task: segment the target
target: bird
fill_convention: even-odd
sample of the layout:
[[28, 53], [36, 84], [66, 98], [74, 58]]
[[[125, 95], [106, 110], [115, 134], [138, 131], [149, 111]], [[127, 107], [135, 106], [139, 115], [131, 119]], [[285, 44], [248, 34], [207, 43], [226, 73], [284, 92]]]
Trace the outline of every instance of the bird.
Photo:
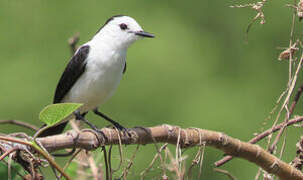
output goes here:
[[[83, 104], [79, 109], [74, 112], [72, 116], [78, 120], [82, 120], [95, 130], [98, 128], [85, 119], [85, 115], [90, 111], [110, 122], [119, 130], [125, 130], [125, 128], [117, 122], [98, 110], [98, 108], [106, 102], [114, 93], [118, 86], [123, 75], [126, 71], [126, 57], [129, 46], [138, 40], [144, 38], [154, 38], [154, 35], [143, 30], [134, 18], [124, 15], [116, 15], [109, 18], [101, 28], [96, 33], [93, 38], [79, 47], [68, 63], [56, 87], [53, 103], [79, 103]], [[58, 124], [50, 127], [40, 133], [37, 137], [44, 137], [62, 133], [64, 129], [71, 117], [71, 116], [67, 118]]]

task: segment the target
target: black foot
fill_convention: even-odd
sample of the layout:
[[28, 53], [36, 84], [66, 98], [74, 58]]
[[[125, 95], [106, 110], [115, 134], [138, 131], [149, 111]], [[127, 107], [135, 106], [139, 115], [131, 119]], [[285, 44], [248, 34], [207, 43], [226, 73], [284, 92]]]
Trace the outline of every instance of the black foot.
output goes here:
[[129, 128], [125, 128], [122, 126], [118, 127], [114, 125], [115, 127], [116, 128], [124, 134], [127, 134], [128, 137], [131, 137], [130, 129]]
[[84, 118], [79, 112], [75, 112], [74, 114], [76, 118], [76, 120], [80, 120], [87, 124], [89, 126], [97, 133], [102, 136], [105, 140], [106, 141], [108, 141], [108, 139], [105, 134], [94, 125]]
[[112, 125], [118, 130], [124, 134], [125, 134], [129, 137], [131, 137], [130, 129], [128, 128], [123, 127], [123, 126], [116, 122], [113, 122]]
[[113, 124], [115, 127], [116, 128], [120, 131], [121, 131], [125, 134], [127, 134], [130, 138], [131, 136], [131, 135], [129, 131], [130, 130], [126, 128], [121, 125], [117, 122], [113, 120], [104, 114], [98, 111], [98, 109], [95, 109], [93, 112], [97, 115], [103, 118]]
[[101, 141], [100, 140], [98, 137], [100, 136], [104, 138], [105, 142], [108, 142], [108, 139], [104, 133], [104, 132], [96, 128], [91, 128], [93, 129], [89, 131], [92, 131], [97, 134], [97, 137], [100, 144], [105, 143]]
[[127, 128], [123, 127], [123, 126], [116, 122], [114, 122], [112, 123], [114, 127], [118, 129], [120, 131], [127, 131]]

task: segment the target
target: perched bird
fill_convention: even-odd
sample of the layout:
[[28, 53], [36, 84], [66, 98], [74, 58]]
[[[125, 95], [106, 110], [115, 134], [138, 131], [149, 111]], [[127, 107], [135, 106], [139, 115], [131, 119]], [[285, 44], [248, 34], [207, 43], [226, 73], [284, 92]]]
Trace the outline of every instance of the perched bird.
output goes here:
[[[153, 38], [155, 36], [142, 30], [140, 25], [132, 18], [128, 16], [118, 15], [109, 18], [90, 41], [80, 46], [71, 59], [68, 64], [60, 79], [55, 92], [53, 103], [81, 103], [84, 105], [74, 112], [76, 119], [84, 121], [94, 129], [96, 129], [96, 127], [87, 121], [84, 117], [88, 111], [92, 111], [96, 114], [111, 122], [114, 126], [120, 130], [125, 130], [125, 128], [104, 114], [98, 111], [98, 107], [107, 101], [114, 93], [122, 77], [126, 70], [126, 56], [128, 47], [133, 43], [143, 37]], [[62, 133], [70, 118], [69, 118], [64, 121], [43, 131], [38, 137], [43, 137]]]

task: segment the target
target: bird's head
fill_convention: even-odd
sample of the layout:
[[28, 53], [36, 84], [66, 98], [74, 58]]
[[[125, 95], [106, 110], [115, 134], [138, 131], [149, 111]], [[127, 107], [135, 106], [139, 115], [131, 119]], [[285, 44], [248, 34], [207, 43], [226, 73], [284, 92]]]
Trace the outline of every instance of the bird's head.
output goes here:
[[137, 40], [141, 39], [142, 38], [153, 38], [154, 36], [153, 34], [145, 32], [139, 24], [132, 18], [128, 16], [118, 15], [112, 17], [106, 21], [106, 22], [100, 29], [96, 34], [96, 36], [102, 37], [104, 38], [109, 42], [121, 47], [127, 47]]

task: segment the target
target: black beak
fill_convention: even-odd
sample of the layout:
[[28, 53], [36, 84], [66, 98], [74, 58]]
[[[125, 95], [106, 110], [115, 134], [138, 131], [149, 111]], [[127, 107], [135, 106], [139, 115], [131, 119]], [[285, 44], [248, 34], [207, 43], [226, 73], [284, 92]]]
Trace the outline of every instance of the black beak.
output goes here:
[[147, 32], [142, 31], [138, 31], [133, 33], [137, 34], [136, 35], [149, 38], [153, 38], [156, 37], [152, 34]]

